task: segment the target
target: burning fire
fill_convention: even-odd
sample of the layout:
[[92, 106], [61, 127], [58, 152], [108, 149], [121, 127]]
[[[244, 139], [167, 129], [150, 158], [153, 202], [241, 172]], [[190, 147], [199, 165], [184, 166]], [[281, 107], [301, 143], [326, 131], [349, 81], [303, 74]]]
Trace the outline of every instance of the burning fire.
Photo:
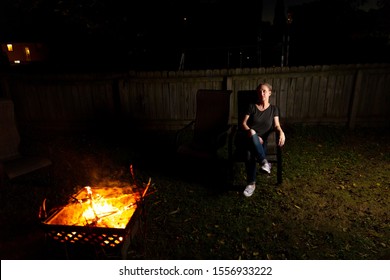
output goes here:
[[101, 203], [97, 203], [86, 210], [85, 210], [83, 214], [83, 218], [88, 221], [92, 221], [108, 215], [112, 215], [119, 212], [120, 210], [112, 205], [108, 204], [105, 200]]
[[133, 184], [113, 180], [101, 182], [93, 187], [87, 186], [83, 187], [79, 192], [71, 196], [67, 204], [61, 207], [55, 208], [53, 212], [48, 216], [46, 210], [46, 198], [43, 202], [39, 212], [39, 219], [45, 218], [42, 222], [48, 236], [54, 240], [60, 242], [98, 244], [102, 246], [114, 248], [122, 244], [125, 238], [131, 238], [137, 231], [141, 223], [139, 218], [143, 210], [143, 200], [150, 185], [151, 178], [146, 185], [138, 183], [135, 179], [132, 166], [130, 166], [130, 172], [133, 179]]
[[66, 205], [46, 222], [52, 225], [85, 226], [115, 228], [124, 229], [130, 220], [137, 207], [137, 204], [145, 194], [150, 184], [150, 179], [142, 194], [133, 190], [137, 187], [131, 185], [119, 187], [120, 183], [113, 183], [108, 187], [94, 187], [86, 186], [76, 194], [72, 196], [68, 204]]

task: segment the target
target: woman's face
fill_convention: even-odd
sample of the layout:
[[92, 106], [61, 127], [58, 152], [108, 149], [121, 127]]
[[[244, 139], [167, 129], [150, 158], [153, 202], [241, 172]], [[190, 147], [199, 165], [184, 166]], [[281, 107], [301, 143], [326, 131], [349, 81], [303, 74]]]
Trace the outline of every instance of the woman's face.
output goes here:
[[260, 89], [259, 88], [257, 92], [258, 96], [258, 102], [261, 102], [268, 101], [271, 94], [271, 92], [267, 86], [266, 85], [262, 85]]

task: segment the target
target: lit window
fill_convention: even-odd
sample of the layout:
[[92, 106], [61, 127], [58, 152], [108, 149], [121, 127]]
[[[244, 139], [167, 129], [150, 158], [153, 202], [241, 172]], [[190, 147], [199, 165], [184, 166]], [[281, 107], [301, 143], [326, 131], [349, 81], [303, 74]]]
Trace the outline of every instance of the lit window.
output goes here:
[[14, 63], [16, 64], [20, 64], [20, 60], [15, 60]]
[[13, 45], [11, 44], [7, 44], [7, 48], [9, 52], [12, 52], [13, 50]]
[[31, 60], [30, 51], [29, 47], [25, 47], [26, 60], [29, 61]]

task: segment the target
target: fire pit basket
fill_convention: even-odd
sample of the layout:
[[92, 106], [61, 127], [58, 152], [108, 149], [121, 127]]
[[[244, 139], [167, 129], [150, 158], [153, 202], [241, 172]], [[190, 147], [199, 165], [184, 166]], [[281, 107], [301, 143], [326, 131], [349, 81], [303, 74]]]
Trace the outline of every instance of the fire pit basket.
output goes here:
[[143, 208], [143, 197], [146, 191], [142, 195], [133, 191], [132, 186], [119, 188], [113, 187], [95, 188], [85, 187], [76, 194], [72, 196], [67, 204], [57, 209], [45, 219], [41, 223], [46, 236], [50, 240], [61, 243], [70, 244], [78, 244], [97, 245], [106, 248], [121, 248], [122, 252], [122, 257], [125, 257], [130, 242], [140, 228], [142, 222]]

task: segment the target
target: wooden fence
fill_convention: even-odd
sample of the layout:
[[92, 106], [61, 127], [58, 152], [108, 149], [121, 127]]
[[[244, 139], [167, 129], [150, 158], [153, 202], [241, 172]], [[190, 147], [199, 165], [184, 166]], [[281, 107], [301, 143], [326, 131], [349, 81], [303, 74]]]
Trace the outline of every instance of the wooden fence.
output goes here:
[[140, 127], [152, 129], [177, 129], [195, 117], [195, 97], [198, 89], [233, 89], [231, 105], [231, 122], [237, 122], [236, 107], [236, 94], [238, 90], [254, 89], [261, 82], [268, 82], [273, 85], [273, 94], [270, 101], [280, 106], [283, 123], [322, 124], [344, 125], [353, 128], [359, 126], [371, 126], [389, 127], [390, 113], [390, 65], [386, 64], [367, 65], [309, 66], [305, 67], [226, 69], [200, 71], [107, 73], [103, 74], [62, 74], [9, 72], [0, 74], [1, 86], [0, 96], [11, 98], [15, 104], [16, 117], [20, 125], [35, 127], [70, 129], [92, 125], [97, 126], [119, 124], [139, 125]]

